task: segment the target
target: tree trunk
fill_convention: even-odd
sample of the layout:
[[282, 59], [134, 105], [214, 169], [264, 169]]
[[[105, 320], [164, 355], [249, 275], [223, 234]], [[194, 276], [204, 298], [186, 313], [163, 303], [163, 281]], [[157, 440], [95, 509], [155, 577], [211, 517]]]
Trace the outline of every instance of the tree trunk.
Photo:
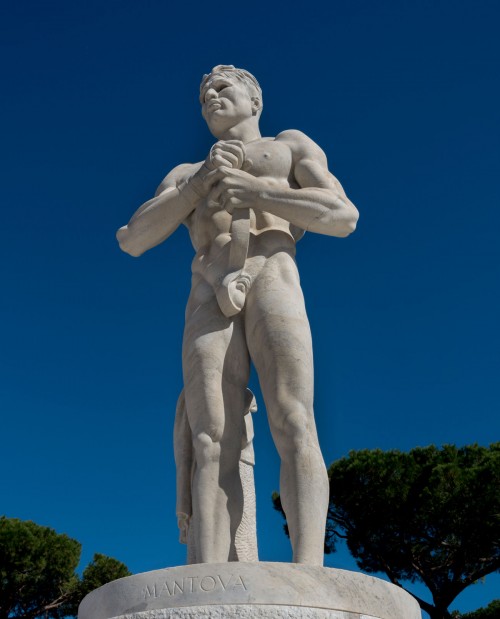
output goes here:
[[448, 612], [447, 608], [438, 607], [434, 607], [431, 609], [426, 609], [430, 617], [430, 619], [452, 619], [452, 615]]

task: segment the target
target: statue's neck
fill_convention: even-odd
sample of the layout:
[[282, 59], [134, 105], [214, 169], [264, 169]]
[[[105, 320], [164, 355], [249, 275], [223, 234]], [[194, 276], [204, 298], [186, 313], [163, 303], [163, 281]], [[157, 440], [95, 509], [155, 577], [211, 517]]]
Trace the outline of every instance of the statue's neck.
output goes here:
[[254, 118], [249, 118], [235, 126], [228, 129], [215, 136], [220, 140], [240, 140], [245, 144], [262, 138], [258, 124]]

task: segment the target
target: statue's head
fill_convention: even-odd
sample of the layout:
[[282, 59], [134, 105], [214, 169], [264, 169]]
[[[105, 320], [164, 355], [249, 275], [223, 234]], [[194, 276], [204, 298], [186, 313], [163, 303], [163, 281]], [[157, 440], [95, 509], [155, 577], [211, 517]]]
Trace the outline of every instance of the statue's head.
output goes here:
[[236, 68], [231, 65], [218, 65], [208, 74], [204, 75], [200, 87], [200, 102], [202, 106], [202, 114], [214, 135], [248, 118], [253, 118], [257, 124], [262, 111], [262, 91], [255, 77], [246, 70]]

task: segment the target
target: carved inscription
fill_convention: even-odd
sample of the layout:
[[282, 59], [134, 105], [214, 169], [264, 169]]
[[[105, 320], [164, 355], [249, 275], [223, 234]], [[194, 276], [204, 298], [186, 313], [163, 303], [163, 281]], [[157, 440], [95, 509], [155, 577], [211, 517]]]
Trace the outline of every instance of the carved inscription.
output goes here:
[[142, 594], [145, 600], [152, 598], [157, 598], [182, 594], [191, 593], [233, 590], [248, 590], [241, 575], [206, 575], [204, 576], [191, 576], [158, 582], [145, 586], [142, 590]]

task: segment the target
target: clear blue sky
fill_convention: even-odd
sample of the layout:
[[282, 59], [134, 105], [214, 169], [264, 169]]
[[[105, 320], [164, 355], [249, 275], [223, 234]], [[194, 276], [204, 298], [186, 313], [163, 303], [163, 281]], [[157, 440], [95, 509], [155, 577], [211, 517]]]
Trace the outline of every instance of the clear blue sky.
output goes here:
[[[298, 258], [314, 338], [316, 369], [316, 412], [321, 444], [327, 463], [355, 448], [407, 448], [432, 444], [499, 441], [500, 241], [498, 29], [500, 6], [496, 1], [428, 0], [218, 3], [114, 0], [28, 2], [3, 0], [0, 5], [2, 152], [2, 266], [0, 407], [2, 412], [0, 463], [0, 513], [48, 525], [83, 542], [82, 566], [96, 551], [118, 557], [135, 573], [184, 563], [184, 547], [177, 543], [172, 430], [176, 398], [182, 386], [180, 359], [182, 329], [192, 249], [184, 229], [137, 261], [120, 252], [113, 236], [176, 163], [202, 160], [213, 141], [197, 109], [200, 76], [219, 62], [240, 65], [256, 74], [264, 91], [263, 135], [272, 136], [289, 127], [302, 130], [323, 146], [333, 170], [362, 214], [357, 232], [346, 240], [307, 234], [298, 247]], [[260, 410], [255, 417], [260, 559], [289, 561], [290, 549], [269, 496], [278, 486], [278, 461], [269, 434], [262, 401], [254, 379]], [[500, 577], [495, 575], [465, 592], [453, 607], [468, 611], [500, 596]], [[345, 551], [328, 558], [328, 565], [353, 566]]]

